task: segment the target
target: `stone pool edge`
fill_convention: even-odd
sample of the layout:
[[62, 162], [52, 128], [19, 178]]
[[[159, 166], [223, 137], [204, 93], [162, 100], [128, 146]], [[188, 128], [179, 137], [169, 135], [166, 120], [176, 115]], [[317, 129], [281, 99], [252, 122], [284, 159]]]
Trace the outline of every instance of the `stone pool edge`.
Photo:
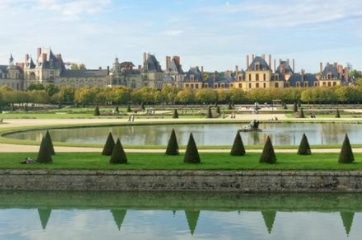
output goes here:
[[119, 170], [113, 171], [79, 170], [8, 170], [4, 169], [0, 171], [0, 190], [31, 190], [72, 191], [184, 191], [227, 192], [362, 192], [362, 171], [245, 171], [229, 171], [161, 170]]

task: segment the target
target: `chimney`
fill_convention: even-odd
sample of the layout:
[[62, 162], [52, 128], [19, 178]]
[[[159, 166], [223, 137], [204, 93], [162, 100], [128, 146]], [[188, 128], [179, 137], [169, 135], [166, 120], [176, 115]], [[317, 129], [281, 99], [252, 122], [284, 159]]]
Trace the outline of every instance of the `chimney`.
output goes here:
[[170, 56], [166, 56], [166, 71], [170, 70], [169, 69], [169, 64], [171, 60], [171, 57]]
[[146, 59], [147, 55], [145, 51], [143, 54], [143, 62], [146, 62]]
[[107, 66], [107, 76], [108, 76], [110, 72], [110, 68], [111, 67]]
[[249, 55], [247, 55], [246, 58], [246, 69], [248, 69], [249, 65]]
[[26, 54], [25, 57], [25, 62], [28, 62], [29, 58], [29, 54]]
[[48, 54], [44, 53], [42, 55], [42, 63], [45, 63], [47, 59], [47, 55]]
[[254, 54], [252, 54], [252, 62], [254, 59]]
[[180, 65], [180, 57], [178, 56], [174, 56], [173, 59], [177, 65]]
[[276, 59], [274, 59], [274, 73], [276, 70]]
[[265, 61], [265, 54], [263, 54], [262, 57]]
[[271, 57], [272, 59], [271, 54], [269, 54], [269, 59], [268, 63], [270, 68], [272, 67], [271, 64]]
[[338, 68], [338, 63], [336, 62], [334, 62], [334, 66], [337, 70]]
[[203, 71], [203, 66], [201, 66], [201, 73], [203, 73], [204, 69]]
[[320, 62], [320, 73], [322, 73], [323, 69], [323, 64], [324, 63]]
[[37, 48], [37, 61], [40, 57], [41, 53], [41, 48]]
[[102, 67], [100, 66], [99, 65], [98, 70], [102, 70]]
[[236, 74], [238, 74], [239, 70], [238, 71], [238, 66], [236, 64], [235, 69]]

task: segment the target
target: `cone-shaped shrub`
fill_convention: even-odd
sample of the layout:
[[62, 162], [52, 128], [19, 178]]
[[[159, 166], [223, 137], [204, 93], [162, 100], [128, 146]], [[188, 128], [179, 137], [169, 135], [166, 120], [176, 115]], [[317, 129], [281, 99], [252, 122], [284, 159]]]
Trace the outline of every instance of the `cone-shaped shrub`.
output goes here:
[[245, 155], [245, 148], [243, 143], [239, 132], [237, 132], [236, 136], [235, 136], [233, 145], [231, 150], [230, 155], [235, 156], [241, 156]]
[[184, 160], [185, 163], [200, 163], [200, 159], [197, 147], [194, 139], [192, 133], [191, 133], [189, 138], [185, 153]]
[[143, 110], [145, 110], [145, 105], [142, 101], [140, 108]]
[[127, 106], [127, 112], [131, 112], [131, 107], [129, 103]]
[[335, 116], [336, 118], [340, 118], [340, 113], [338, 109], [336, 109], [336, 112]]
[[338, 162], [341, 163], [352, 163], [354, 161], [354, 157], [350, 143], [347, 133], [346, 135], [341, 148], [341, 152], [340, 153]]
[[176, 118], [175, 119], [179, 117], [178, 114], [177, 108], [176, 110], [175, 108], [173, 114], [172, 118]]
[[228, 103], [228, 110], [232, 110], [232, 104], [230, 103]]
[[276, 163], [276, 157], [273, 146], [271, 142], [270, 137], [268, 136], [265, 144], [263, 150], [262, 154], [260, 158], [260, 162], [263, 163], [268, 163], [272, 164]]
[[110, 156], [111, 155], [115, 145], [115, 142], [113, 136], [111, 132], [110, 131], [106, 140], [106, 142], [103, 148], [102, 155]]
[[311, 153], [311, 149], [307, 138], [305, 134], [303, 134], [298, 150], [297, 154], [300, 155], [310, 155]]
[[298, 114], [298, 117], [301, 118], [305, 118], [304, 112], [302, 108], [300, 108], [300, 110]]
[[294, 103], [293, 108], [293, 112], [298, 112], [298, 110], [297, 103]]
[[44, 137], [43, 137], [41, 142], [37, 158], [37, 162], [40, 163], [52, 163], [52, 159], [50, 150], [48, 144], [46, 142]]
[[100, 116], [100, 111], [98, 105], [95, 107], [94, 114], [94, 116]]
[[47, 129], [45, 136], [45, 141], [49, 148], [51, 155], [55, 155], [55, 152], [51, 137], [49, 132]]
[[168, 142], [168, 143], [166, 151], [166, 155], [179, 155], [179, 148], [176, 136], [175, 131], [173, 128]]
[[220, 106], [217, 106], [216, 108], [216, 112], [219, 114], [221, 114]]
[[112, 152], [112, 154], [109, 162], [111, 163], [109, 164], [126, 164], [128, 162], [127, 159], [126, 155], [122, 146], [119, 138], [117, 138], [117, 140]]
[[207, 119], [208, 118], [212, 118], [212, 114], [211, 107], [208, 107]]

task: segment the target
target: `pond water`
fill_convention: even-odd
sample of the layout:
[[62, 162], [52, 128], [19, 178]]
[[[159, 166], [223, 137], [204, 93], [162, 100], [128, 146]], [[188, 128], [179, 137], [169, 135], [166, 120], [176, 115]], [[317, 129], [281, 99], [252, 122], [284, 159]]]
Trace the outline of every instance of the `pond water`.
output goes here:
[[[197, 145], [204, 146], [232, 145], [238, 129], [242, 128], [241, 124], [174, 124], [170, 125], [160, 125], [101, 127], [62, 129], [52, 129], [49, 131], [54, 142], [87, 143], [105, 144], [108, 133], [111, 131], [115, 139], [119, 137], [123, 145], [162, 145], [166, 146], [172, 130], [175, 129], [179, 145], [186, 145], [191, 132]], [[268, 135], [271, 138], [273, 145], [299, 145], [303, 134], [305, 133], [311, 145], [322, 144], [342, 144], [345, 134], [348, 134], [351, 144], [362, 143], [362, 125], [349, 123], [274, 123], [261, 123], [259, 127], [262, 129], [262, 132], [240, 132], [244, 145], [251, 145], [264, 144]], [[21, 139], [35, 140], [40, 141], [45, 131], [30, 131], [28, 132], [21, 132], [9, 135], [6, 137]]]
[[362, 229], [362, 194], [250, 194], [216, 193], [161, 193], [139, 192], [1, 192], [0, 207], [0, 239], [88, 239], [238, 239], [262, 239], [295, 240], [316, 239], [320, 240], [343, 239], [361, 239]]

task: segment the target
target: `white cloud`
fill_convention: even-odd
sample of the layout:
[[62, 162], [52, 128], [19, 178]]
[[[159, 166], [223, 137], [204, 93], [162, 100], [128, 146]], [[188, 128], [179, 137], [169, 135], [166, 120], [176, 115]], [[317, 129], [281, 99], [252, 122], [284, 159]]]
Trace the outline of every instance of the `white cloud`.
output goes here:
[[77, 16], [83, 14], [87, 14], [91, 15], [99, 13], [105, 11], [112, 1], [108, 0], [37, 0], [36, 3], [37, 7], [44, 10], [49, 10], [61, 13], [62, 15], [71, 16]]
[[170, 30], [163, 33], [166, 34], [164, 35], [175, 37], [179, 36], [184, 32], [181, 30]]

